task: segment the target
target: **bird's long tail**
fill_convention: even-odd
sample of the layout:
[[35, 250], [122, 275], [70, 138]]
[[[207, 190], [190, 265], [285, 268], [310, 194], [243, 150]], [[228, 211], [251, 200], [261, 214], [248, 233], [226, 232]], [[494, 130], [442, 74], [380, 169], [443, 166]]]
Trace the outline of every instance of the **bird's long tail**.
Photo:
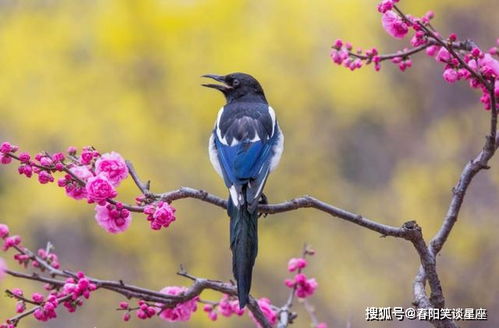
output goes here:
[[239, 305], [241, 309], [248, 303], [252, 277], [252, 271], [258, 251], [258, 239], [257, 232], [258, 214], [256, 210], [250, 212], [246, 202], [238, 208], [233, 203], [229, 196], [228, 207], [228, 214], [230, 217], [230, 245], [232, 252], [233, 275], [237, 282]]

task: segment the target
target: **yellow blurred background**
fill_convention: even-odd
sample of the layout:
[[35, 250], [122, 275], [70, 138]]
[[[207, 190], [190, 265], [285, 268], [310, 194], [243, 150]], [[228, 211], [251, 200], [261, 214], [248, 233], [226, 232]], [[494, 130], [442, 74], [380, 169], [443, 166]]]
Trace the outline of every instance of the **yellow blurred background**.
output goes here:
[[[327, 55], [334, 38], [349, 40], [356, 46], [390, 52], [408, 45], [407, 41], [392, 41], [382, 29], [374, 0], [280, 0], [260, 1], [238, 0], [76, 0], [0, 1], [0, 141], [8, 140], [29, 152], [66, 150], [67, 146], [94, 146], [103, 153], [114, 150], [133, 162], [142, 178], [152, 180], [152, 191], [161, 192], [187, 186], [204, 189], [226, 198], [228, 192], [208, 161], [207, 142], [218, 110], [224, 101], [221, 95], [199, 86], [205, 73], [247, 72], [258, 78], [276, 112], [287, 141], [280, 167], [270, 177], [265, 190], [272, 203], [308, 193], [335, 205], [397, 227], [410, 219], [417, 220], [428, 239], [437, 231], [448, 205], [452, 189], [464, 164], [480, 150], [488, 125], [488, 113], [480, 108], [479, 95], [463, 84], [449, 85], [441, 79], [442, 67], [422, 54], [414, 57], [414, 67], [404, 74], [387, 62], [377, 74], [371, 66], [352, 73], [332, 63]], [[166, 230], [152, 231], [144, 216], [135, 214], [132, 227], [121, 235], [110, 235], [95, 224], [93, 207], [66, 197], [57, 185], [44, 186], [19, 176], [14, 165], [0, 167], [0, 221], [8, 224], [13, 232], [22, 235], [27, 246], [36, 249], [52, 241], [64, 267], [107, 279], [119, 279], [153, 289], [190, 283], [174, 274], [182, 263], [192, 275], [224, 280], [231, 279], [228, 222], [225, 211], [195, 200], [176, 201], [177, 221]], [[298, 256], [305, 241], [318, 251], [306, 273], [318, 279], [319, 287], [312, 299], [320, 319], [333, 327], [427, 327], [425, 322], [365, 323], [366, 306], [411, 306], [412, 285], [419, 261], [410, 243], [385, 237], [310, 209], [268, 216], [260, 221], [260, 244], [252, 291], [256, 297], [266, 296], [279, 306], [285, 302], [288, 290], [282, 282], [287, 276], [287, 259]], [[462, 327], [499, 327], [498, 239], [499, 223], [499, 159], [495, 157], [489, 171], [480, 173], [470, 188], [458, 223], [437, 261], [448, 307], [481, 307], [489, 309], [488, 323], [463, 322]], [[406, 12], [421, 16], [428, 8], [436, 11], [435, 25], [445, 36], [451, 32], [476, 41], [485, 49], [494, 45], [499, 29], [497, 0], [403, 1], [399, 4]], [[248, 317], [210, 321], [200, 309], [189, 323], [172, 324], [156, 319], [123, 323], [119, 312], [114, 311], [121, 297], [100, 290], [74, 315], [59, 310], [60, 319], [46, 323], [23, 322], [20, 327], [254, 327]], [[131, 202], [139, 193], [130, 180], [119, 188], [120, 199]], [[1, 289], [19, 286], [33, 292], [39, 285], [7, 278], [0, 284]], [[0, 320], [14, 314], [15, 303], [0, 296]], [[298, 304], [295, 327], [309, 327], [309, 319]], [[202, 298], [216, 300], [220, 296], [215, 293], [205, 293]], [[10, 268], [17, 268], [9, 258]]]

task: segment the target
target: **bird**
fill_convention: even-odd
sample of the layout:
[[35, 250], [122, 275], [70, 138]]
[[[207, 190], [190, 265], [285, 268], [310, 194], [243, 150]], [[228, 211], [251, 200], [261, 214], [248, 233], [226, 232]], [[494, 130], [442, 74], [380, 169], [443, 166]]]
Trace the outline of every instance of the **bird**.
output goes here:
[[270, 172], [278, 166], [284, 148], [284, 137], [277, 121], [275, 111], [268, 103], [261, 85], [252, 75], [238, 72], [224, 75], [207, 74], [202, 76], [221, 83], [204, 83], [203, 86], [221, 91], [225, 97], [226, 103], [219, 111], [216, 119], [214, 128], [209, 139], [209, 158], [216, 172], [222, 177], [229, 192], [227, 213], [230, 218], [230, 246], [232, 253], [232, 271], [237, 284], [237, 290], [239, 305], [241, 309], [249, 302], [249, 294], [251, 286], [253, 268], [258, 250], [258, 205], [268, 200], [262, 192]]

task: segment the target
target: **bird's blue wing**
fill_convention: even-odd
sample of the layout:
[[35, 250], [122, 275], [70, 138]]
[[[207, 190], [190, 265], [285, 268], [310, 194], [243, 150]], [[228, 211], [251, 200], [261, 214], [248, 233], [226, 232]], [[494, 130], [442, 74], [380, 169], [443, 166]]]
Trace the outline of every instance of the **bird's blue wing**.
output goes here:
[[233, 146], [225, 145], [215, 135], [215, 143], [217, 150], [218, 157], [223, 174], [225, 182], [228, 188], [240, 186], [247, 184], [246, 191], [246, 198], [248, 202], [253, 203], [260, 195], [269, 172], [269, 168], [273, 154], [272, 149], [278, 137], [275, 135], [267, 140], [261, 140], [253, 142], [247, 141], [241, 142]]

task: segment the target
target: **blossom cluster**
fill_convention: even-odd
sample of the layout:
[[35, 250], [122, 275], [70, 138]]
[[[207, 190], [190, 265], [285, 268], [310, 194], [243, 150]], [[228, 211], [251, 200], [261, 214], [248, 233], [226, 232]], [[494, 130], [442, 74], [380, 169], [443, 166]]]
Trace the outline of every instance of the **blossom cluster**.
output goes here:
[[[16, 305], [16, 313], [20, 314], [31, 315], [38, 321], [47, 321], [57, 317], [57, 309], [61, 304], [70, 312], [74, 312], [77, 308], [83, 304], [83, 299], [88, 299], [91, 293], [97, 289], [97, 285], [87, 278], [83, 272], [78, 272], [72, 277], [66, 279], [63, 285], [57, 286], [49, 284], [45, 285], [45, 289], [49, 292], [46, 296], [37, 292], [33, 293], [29, 299], [24, 296], [23, 290], [16, 288], [7, 291], [7, 295], [17, 300]], [[22, 239], [17, 235], [10, 236], [9, 226], [0, 223], [0, 236], [4, 241], [3, 251], [7, 251], [14, 248], [16, 252], [13, 257], [19, 264], [27, 267], [30, 263], [33, 268], [43, 271], [50, 269], [56, 270], [60, 267], [58, 256], [52, 252], [50, 246], [45, 249], [39, 249], [35, 255], [22, 246]], [[0, 324], [0, 328], [10, 328], [17, 325], [17, 319], [8, 319], [5, 323]], [[3, 277], [6, 269], [5, 262], [0, 258], [0, 277]], [[33, 309], [27, 311], [27, 303], [35, 305]]]
[[[219, 314], [225, 317], [230, 317], [233, 315], [241, 316], [245, 313], [245, 309], [240, 309], [239, 304], [237, 297], [224, 294], [219, 302], [215, 303], [205, 304], [203, 310], [207, 313], [209, 318], [214, 321], [217, 320]], [[265, 317], [271, 325], [275, 325], [277, 321], [278, 308], [272, 304], [268, 298], [263, 297], [257, 300], [260, 309]], [[248, 315], [252, 320], [255, 323], [256, 327], [261, 327], [260, 323], [256, 319], [251, 311], [248, 311]]]
[[131, 211], [143, 212], [149, 221], [152, 229], [157, 230], [168, 227], [175, 219], [175, 209], [169, 203], [161, 201], [150, 204], [146, 202], [143, 196], [137, 197], [137, 203], [142, 207], [132, 207], [114, 200], [118, 194], [116, 188], [130, 175], [125, 161], [121, 155], [115, 152], [101, 154], [92, 147], [84, 147], [79, 155], [76, 147], [69, 147], [65, 153], [60, 152], [52, 155], [45, 153], [39, 153], [33, 156], [25, 152], [17, 153], [20, 148], [7, 142], [3, 142], [0, 146], [0, 163], [9, 164], [14, 160], [19, 160], [18, 173], [29, 178], [37, 174], [40, 184], [47, 184], [55, 181], [54, 174], [59, 171], [64, 176], [57, 180], [58, 186], [65, 189], [67, 195], [76, 200], [84, 199], [90, 204], [95, 204], [95, 218], [98, 224], [109, 233], [120, 233], [128, 229], [132, 220]]
[[204, 304], [203, 310], [207, 313], [209, 318], [214, 321], [217, 320], [219, 314], [225, 317], [230, 317], [233, 315], [241, 316], [245, 313], [245, 309], [240, 309], [238, 300], [236, 297], [224, 294], [218, 303], [210, 304]]
[[[53, 251], [50, 242], [47, 248], [32, 252], [23, 246], [21, 236], [11, 235], [9, 227], [4, 224], [0, 224], [0, 237], [4, 242], [4, 251], [15, 250], [14, 258], [20, 265], [26, 267], [30, 265], [33, 269], [45, 272], [55, 277], [65, 276], [65, 280], [56, 280], [44, 285], [47, 294], [36, 292], [29, 297], [25, 296], [23, 290], [16, 288], [7, 291], [7, 295], [16, 300], [15, 312], [19, 314], [5, 321], [0, 328], [12, 328], [18, 325], [18, 321], [22, 318], [31, 316], [39, 321], [47, 321], [58, 317], [57, 309], [62, 305], [69, 312], [75, 312], [91, 294], [102, 284], [107, 283], [87, 276], [82, 272], [74, 273], [61, 269], [58, 257]], [[125, 301], [121, 302], [117, 310], [124, 311], [122, 318], [125, 321], [130, 321], [134, 312], [137, 319], [143, 320], [158, 317], [166, 321], [173, 322], [189, 321], [193, 313], [197, 311], [199, 303], [205, 304], [203, 309], [211, 320], [215, 321], [220, 317], [243, 316], [246, 312], [258, 328], [262, 326], [251, 310], [241, 309], [236, 295], [223, 294], [220, 300], [216, 302], [201, 300], [199, 295], [187, 296], [191, 291], [187, 288], [179, 286], [168, 286], [160, 290], [161, 294], [182, 297], [182, 301], [173, 305], [158, 302], [152, 303], [136, 296], [130, 296], [138, 299], [136, 306]], [[293, 284], [287, 284], [298, 298], [304, 298], [312, 295], [317, 287], [316, 279], [309, 279], [301, 272], [309, 265], [304, 256], [315, 254], [312, 249], [306, 248], [303, 258], [291, 258], [288, 263], [288, 271], [297, 273], [293, 280]], [[273, 327], [277, 322], [279, 313], [282, 309], [276, 306], [265, 296], [256, 300], [262, 314]], [[0, 279], [5, 273], [6, 268], [4, 262], [0, 257]], [[118, 205], [107, 210], [120, 212], [123, 208]], [[317, 328], [328, 328], [324, 322], [313, 326]], [[42, 276], [34, 272], [32, 277], [37, 277], [44, 281]], [[8, 274], [17, 275], [9, 270]], [[26, 308], [30, 305], [35, 305], [30, 309]], [[132, 286], [135, 292], [137, 287]]]
[[313, 295], [318, 286], [318, 284], [314, 278], [307, 279], [307, 276], [301, 271], [309, 264], [305, 258], [291, 258], [288, 263], [288, 271], [293, 272], [297, 271], [297, 273], [293, 279], [285, 279], [284, 283], [288, 287], [294, 289], [295, 295], [299, 298], [306, 298]]
[[147, 219], [150, 223], [151, 228], [154, 230], [158, 230], [163, 227], [167, 228], [175, 219], [175, 209], [167, 202], [160, 201], [156, 203], [145, 207], [144, 212], [147, 216]]
[[[469, 41], [459, 41], [455, 33], [450, 34], [447, 38], [442, 38], [430, 23], [434, 16], [433, 12], [429, 11], [421, 17], [415, 17], [404, 14], [397, 8], [396, 4], [400, 0], [383, 0], [378, 4], [377, 9], [382, 15], [381, 23], [384, 30], [392, 37], [398, 39], [404, 39], [412, 30], [412, 36], [409, 41], [412, 48], [405, 48], [393, 54], [380, 55], [377, 49], [373, 48], [365, 51], [361, 49], [354, 50], [350, 43], [337, 40], [333, 43], [330, 55], [333, 62], [353, 70], [360, 68], [364, 65], [373, 63], [376, 71], [380, 70], [382, 61], [389, 60], [398, 66], [400, 70], [404, 71], [412, 66], [411, 56], [424, 50], [427, 55], [435, 58], [435, 60], [444, 64], [442, 76], [445, 81], [452, 83], [461, 80], [468, 80], [470, 87], [480, 89], [482, 93], [481, 101], [485, 109], [490, 110], [492, 105], [491, 97], [499, 98], [499, 62], [497, 58], [499, 52], [497, 47], [493, 47], [486, 51], [481, 49]], [[496, 45], [499, 46], [499, 38]]]

